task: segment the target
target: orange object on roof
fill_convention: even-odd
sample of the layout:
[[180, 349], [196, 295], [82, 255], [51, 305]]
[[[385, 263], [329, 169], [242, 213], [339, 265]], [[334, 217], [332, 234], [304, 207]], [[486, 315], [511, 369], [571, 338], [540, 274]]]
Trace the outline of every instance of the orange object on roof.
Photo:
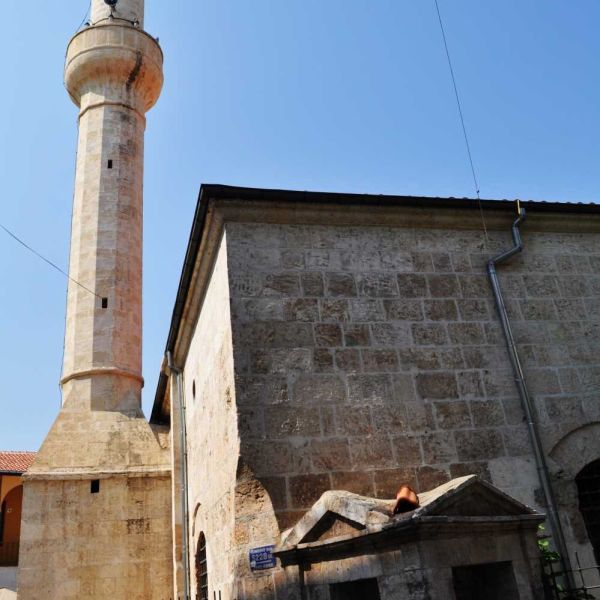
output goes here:
[[419, 499], [417, 495], [411, 487], [404, 484], [400, 488], [396, 496], [397, 501], [393, 511], [394, 515], [395, 514], [411, 511], [419, 507]]

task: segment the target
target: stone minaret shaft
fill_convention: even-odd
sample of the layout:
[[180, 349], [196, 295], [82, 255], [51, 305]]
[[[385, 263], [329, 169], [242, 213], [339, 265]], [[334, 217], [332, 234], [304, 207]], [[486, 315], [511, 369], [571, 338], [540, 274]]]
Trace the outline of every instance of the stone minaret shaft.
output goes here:
[[65, 72], [65, 82], [70, 95], [79, 108], [79, 133], [71, 240], [70, 268], [63, 373], [63, 403], [71, 403], [70, 408], [101, 410], [138, 410], [140, 405], [141, 375], [142, 209], [143, 161], [145, 113], [157, 100], [162, 84], [162, 54], [155, 40], [142, 30], [144, 5], [143, 0], [120, 0], [113, 10], [102, 0], [92, 0], [91, 26], [74, 37], [68, 47]]

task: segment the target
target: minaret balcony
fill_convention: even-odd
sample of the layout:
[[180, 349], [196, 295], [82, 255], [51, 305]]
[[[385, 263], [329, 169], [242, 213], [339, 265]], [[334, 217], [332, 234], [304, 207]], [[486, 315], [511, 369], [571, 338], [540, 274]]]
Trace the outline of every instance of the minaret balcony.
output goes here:
[[109, 102], [124, 104], [143, 114], [155, 104], [160, 94], [163, 82], [163, 54], [158, 42], [144, 31], [129, 24], [115, 20], [105, 21], [98, 25], [89, 27], [79, 32], [71, 39], [67, 51], [65, 66], [65, 84], [73, 102], [80, 107], [80, 114], [96, 104]]

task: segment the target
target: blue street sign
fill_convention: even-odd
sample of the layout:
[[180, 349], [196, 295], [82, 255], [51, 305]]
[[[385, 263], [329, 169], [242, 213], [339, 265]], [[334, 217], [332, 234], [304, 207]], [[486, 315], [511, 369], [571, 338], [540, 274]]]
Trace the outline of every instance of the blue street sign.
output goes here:
[[262, 547], [254, 548], [249, 551], [249, 558], [251, 570], [263, 570], [272, 568], [276, 566], [276, 559], [273, 555], [274, 544]]

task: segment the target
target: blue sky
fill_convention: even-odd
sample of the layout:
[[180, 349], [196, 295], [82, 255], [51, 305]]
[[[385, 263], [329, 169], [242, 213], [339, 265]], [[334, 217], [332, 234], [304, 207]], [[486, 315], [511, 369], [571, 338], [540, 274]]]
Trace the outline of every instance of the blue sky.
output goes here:
[[[146, 29], [159, 37], [165, 53], [165, 88], [157, 106], [149, 113], [146, 140], [144, 275], [144, 410], [149, 414], [199, 185], [203, 182], [313, 190], [473, 197], [474, 192], [433, 0], [146, 0]], [[599, 0], [439, 0], [461, 96], [482, 197], [600, 202], [600, 77]], [[89, 0], [12, 2], [0, 42], [3, 59], [2, 92], [0, 96], [0, 221], [65, 269], [67, 264], [76, 138], [76, 111], [63, 88], [62, 69], [66, 44], [85, 14]], [[59, 408], [66, 280], [0, 231], [0, 363], [5, 374], [0, 395], [0, 449], [38, 449]]]

